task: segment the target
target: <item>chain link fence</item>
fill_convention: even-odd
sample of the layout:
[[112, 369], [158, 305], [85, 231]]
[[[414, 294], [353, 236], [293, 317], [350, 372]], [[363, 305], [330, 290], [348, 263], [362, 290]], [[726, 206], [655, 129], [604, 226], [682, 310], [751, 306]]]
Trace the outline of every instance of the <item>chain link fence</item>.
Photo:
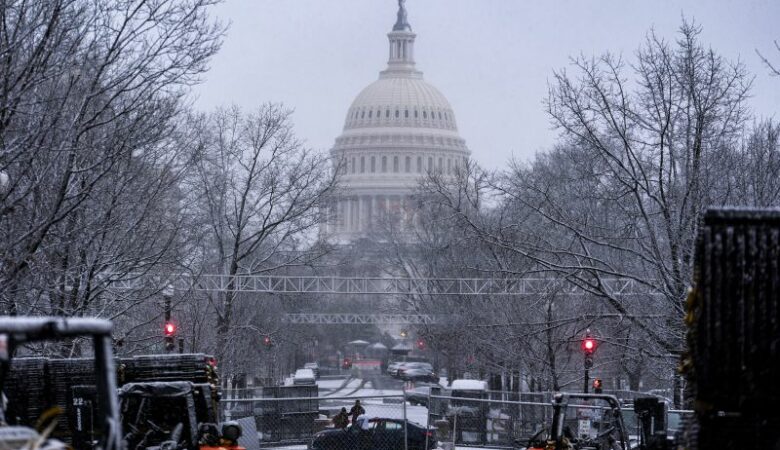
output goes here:
[[336, 396], [260, 398], [222, 398], [223, 416], [227, 421], [254, 417], [260, 447], [278, 447], [309, 448], [313, 450], [405, 449], [416, 450], [431, 449], [435, 447], [435, 439], [426, 426], [427, 418], [427, 409], [421, 406], [412, 406], [405, 403], [403, 394], [390, 395]]
[[527, 393], [505, 392], [503, 393], [491, 393], [490, 398], [479, 398], [430, 394], [428, 399], [429, 423], [435, 427], [437, 440], [451, 443], [455, 446], [502, 448], [513, 448], [517, 443], [527, 439], [544, 426], [548, 426], [552, 419], [551, 395], [546, 393]]
[[[290, 450], [421, 450], [473, 447], [509, 449], [525, 446], [541, 433], [548, 432], [553, 420], [553, 393], [483, 392], [470, 397], [449, 395], [447, 391], [434, 387], [424, 396], [411, 391], [389, 395], [349, 395], [336, 396], [333, 392], [320, 393], [314, 385], [228, 391], [221, 401], [224, 420], [250, 421], [260, 447]], [[603, 406], [580, 404], [571, 406], [566, 415], [572, 421], [567, 424], [573, 436], [579, 436], [583, 439], [594, 439], [607, 428]], [[639, 426], [633, 411], [632, 400], [642, 394], [609, 392], [619, 396], [626, 433], [635, 441]], [[674, 435], [687, 411], [669, 411], [669, 434]], [[355, 409], [365, 418], [365, 423], [355, 423]], [[586, 419], [592, 428], [582, 428]], [[371, 389], [361, 389], [362, 394]]]

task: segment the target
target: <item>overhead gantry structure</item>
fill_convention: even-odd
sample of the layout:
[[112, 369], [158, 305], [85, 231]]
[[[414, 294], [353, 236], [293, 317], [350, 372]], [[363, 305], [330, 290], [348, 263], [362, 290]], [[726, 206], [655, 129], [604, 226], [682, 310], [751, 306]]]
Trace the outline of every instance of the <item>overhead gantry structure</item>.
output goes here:
[[[281, 294], [396, 295], [421, 295], [450, 296], [454, 295], [483, 296], [512, 296], [557, 294], [562, 295], [593, 295], [587, 288], [568, 281], [555, 278], [428, 278], [372, 277], [307, 276], [271, 275], [235, 275], [203, 274], [198, 276], [178, 275], [166, 278], [146, 275], [107, 276], [105, 280], [112, 290], [129, 290], [165, 286], [176, 290], [218, 292], [235, 292]], [[614, 297], [637, 296], [655, 296], [664, 295], [647, 284], [631, 278], [600, 278], [599, 283], [602, 291]]]
[[340, 325], [430, 325], [446, 322], [446, 316], [425, 314], [371, 314], [349, 313], [290, 313], [282, 316], [282, 322], [289, 324], [317, 324]]

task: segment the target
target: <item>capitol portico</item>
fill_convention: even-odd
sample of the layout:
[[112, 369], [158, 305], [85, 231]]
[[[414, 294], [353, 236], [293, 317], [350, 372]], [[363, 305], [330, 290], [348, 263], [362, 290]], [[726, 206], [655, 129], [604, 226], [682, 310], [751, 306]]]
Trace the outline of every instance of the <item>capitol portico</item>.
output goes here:
[[325, 236], [334, 243], [347, 243], [366, 236], [373, 229], [379, 218], [389, 214], [403, 228], [412, 226], [413, 220], [409, 201], [421, 178], [430, 171], [451, 174], [468, 159], [470, 153], [463, 139], [459, 136], [454, 112], [446, 98], [433, 86], [425, 81], [422, 73], [416, 69], [414, 58], [415, 35], [408, 21], [404, 0], [400, 0], [397, 20], [389, 35], [389, 56], [388, 67], [380, 73], [379, 79], [361, 91], [348, 110], [342, 134], [336, 140], [331, 152], [335, 160], [340, 162], [341, 178], [341, 189], [333, 201], [328, 223], [323, 230]]

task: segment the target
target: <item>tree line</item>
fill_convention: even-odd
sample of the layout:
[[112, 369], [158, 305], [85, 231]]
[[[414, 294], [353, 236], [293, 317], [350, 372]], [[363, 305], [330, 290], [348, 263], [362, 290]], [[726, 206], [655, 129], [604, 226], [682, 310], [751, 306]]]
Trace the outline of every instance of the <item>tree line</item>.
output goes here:
[[[417, 247], [396, 239], [395, 246], [411, 250], [394, 252], [387, 262], [410, 276], [442, 276], [547, 277], [563, 282], [536, 296], [438, 300], [421, 296], [406, 306], [425, 312], [447, 313], [458, 319], [452, 327], [423, 329], [448, 357], [453, 368], [481, 373], [522, 373], [534, 375], [527, 382], [542, 389], [580, 388], [583, 376], [583, 359], [579, 346], [586, 333], [593, 333], [601, 342], [593, 371], [609, 380], [624, 379], [630, 388], [676, 386], [675, 367], [685, 347], [686, 297], [694, 269], [693, 252], [700, 217], [707, 207], [730, 205], [763, 207], [780, 206], [780, 123], [753, 115], [749, 105], [753, 77], [741, 62], [726, 59], [700, 41], [701, 27], [684, 21], [674, 41], [668, 41], [652, 32], [632, 56], [605, 54], [598, 57], [575, 56], [568, 67], [554, 72], [544, 106], [558, 135], [555, 146], [527, 161], [513, 161], [506, 170], [488, 171], [473, 162], [461, 167], [453, 178], [431, 173], [419, 188]], [[625, 296], [610, 290], [607, 279], [629, 279], [647, 295]], [[565, 287], [577, 286], [580, 295], [572, 296]]]

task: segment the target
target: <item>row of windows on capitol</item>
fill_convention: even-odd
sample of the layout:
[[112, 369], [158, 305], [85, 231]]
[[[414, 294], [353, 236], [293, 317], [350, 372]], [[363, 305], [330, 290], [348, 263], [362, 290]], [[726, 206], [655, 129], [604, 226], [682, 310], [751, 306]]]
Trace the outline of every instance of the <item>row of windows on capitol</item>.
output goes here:
[[[444, 159], [439, 156], [437, 168], [434, 165], [434, 157], [428, 157], [427, 166], [423, 166], [424, 157], [418, 156], [416, 160], [416, 173], [423, 173], [423, 171], [436, 171], [440, 173], [445, 173], [444, 163]], [[342, 166], [342, 174], [351, 173], [351, 174], [360, 173], [366, 173], [366, 157], [361, 155], [360, 159], [359, 172], [356, 162], [356, 157], [352, 157], [349, 163]], [[376, 157], [372, 155], [369, 160], [369, 173], [377, 173]], [[388, 173], [388, 156], [381, 156], [381, 173]], [[412, 158], [409, 156], [405, 156], [405, 173], [412, 173]], [[393, 173], [400, 173], [400, 161], [398, 156], [393, 156]], [[447, 158], [446, 163], [446, 174], [453, 174], [453, 158]], [[454, 164], [455, 169], [459, 166], [459, 159], [456, 158]], [[462, 160], [465, 164], [467, 158], [463, 156]]]
[[[366, 118], [366, 110], [353, 110], [350, 115], [350, 119]], [[449, 120], [449, 116], [446, 111], [442, 114], [439, 110], [438, 115], [438, 120]], [[428, 111], [424, 110], [423, 109], [422, 116], [423, 120], [428, 118]], [[400, 110], [396, 109], [394, 114], [396, 119], [400, 117]], [[409, 118], [410, 114], [409, 110], [404, 110], [404, 118]], [[432, 111], [430, 113], [430, 119], [436, 119], [436, 112]], [[385, 118], [390, 118], [390, 111], [388, 108], [385, 112]], [[368, 117], [370, 120], [373, 116], [373, 110], [368, 110]], [[376, 110], [376, 118], [381, 118], [381, 110]], [[419, 118], [418, 110], [414, 110], [414, 118]]]

